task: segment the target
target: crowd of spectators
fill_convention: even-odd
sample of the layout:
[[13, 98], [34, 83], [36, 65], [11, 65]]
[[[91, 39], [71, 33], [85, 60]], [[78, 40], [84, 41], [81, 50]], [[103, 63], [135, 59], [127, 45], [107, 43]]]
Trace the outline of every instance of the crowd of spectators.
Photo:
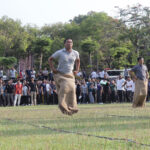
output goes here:
[[[11, 68], [11, 69], [7, 71], [7, 78], [4, 79], [3, 70], [4, 69], [0, 69], [0, 106], [14, 106], [27, 105], [48, 104], [46, 105], [53, 104], [57, 104], [58, 102], [57, 92], [55, 82], [53, 79], [53, 73], [49, 72], [47, 68], [44, 68], [44, 70], [40, 70], [37, 72], [34, 68], [23, 71], [17, 72], [15, 68]], [[96, 103], [100, 104], [109, 103], [116, 103], [131, 102], [133, 101], [134, 87], [134, 81], [130, 77], [126, 71], [125, 76], [120, 75], [115, 79], [110, 79], [107, 70], [102, 70], [98, 72], [92, 71], [88, 76], [85, 71], [83, 71], [78, 73], [75, 81], [76, 87], [76, 92], [77, 100], [78, 104]], [[150, 81], [149, 79], [148, 90], [148, 99], [150, 95]]]

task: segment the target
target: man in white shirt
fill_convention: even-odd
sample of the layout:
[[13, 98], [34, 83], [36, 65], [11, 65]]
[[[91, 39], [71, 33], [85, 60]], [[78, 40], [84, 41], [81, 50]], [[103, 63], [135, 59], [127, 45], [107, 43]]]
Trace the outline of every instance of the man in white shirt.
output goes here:
[[14, 67], [12, 67], [9, 72], [10, 78], [10, 79], [14, 79], [12, 80], [16, 79], [16, 72], [17, 72]]
[[123, 102], [124, 97], [124, 93], [125, 89], [124, 90], [125, 79], [120, 75], [118, 80], [117, 81], [117, 90], [118, 98], [120, 103]]
[[95, 80], [98, 76], [96, 72], [97, 71], [92, 71], [91, 76], [92, 80], [94, 78]]
[[129, 76], [127, 77], [126, 86], [126, 94], [127, 102], [132, 102], [132, 87], [133, 89], [132, 85], [133, 87], [133, 82]]

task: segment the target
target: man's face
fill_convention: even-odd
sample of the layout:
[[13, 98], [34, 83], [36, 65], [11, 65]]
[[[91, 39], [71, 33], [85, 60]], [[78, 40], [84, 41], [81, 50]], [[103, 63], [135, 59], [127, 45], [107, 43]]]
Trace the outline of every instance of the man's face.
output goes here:
[[72, 39], [68, 39], [65, 43], [65, 48], [68, 49], [72, 49], [73, 45], [73, 43]]
[[144, 59], [142, 57], [139, 61], [139, 64], [144, 64]]

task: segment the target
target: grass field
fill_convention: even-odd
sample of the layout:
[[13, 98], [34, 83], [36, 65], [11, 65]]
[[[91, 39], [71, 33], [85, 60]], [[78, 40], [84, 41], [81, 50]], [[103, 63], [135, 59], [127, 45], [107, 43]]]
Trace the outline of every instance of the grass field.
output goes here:
[[[88, 105], [78, 105], [80, 110], [76, 115], [72, 116], [68, 116], [61, 114], [57, 106], [32, 106], [10, 107], [0, 108], [0, 150], [146, 150], [150, 149], [150, 104], [147, 104], [146, 108], [142, 108], [132, 109], [130, 104], [112, 104], [98, 105], [94, 104], [92, 105], [86, 104]], [[100, 136], [103, 136], [113, 138], [126, 139], [130, 139], [136, 142], [136, 143], [129, 142], [128, 140], [112, 140], [106, 139]], [[142, 145], [138, 143], [147, 144], [147, 146]], [[94, 135], [92, 136], [86, 136], [88, 135]], [[76, 133], [81, 133], [81, 135]]]

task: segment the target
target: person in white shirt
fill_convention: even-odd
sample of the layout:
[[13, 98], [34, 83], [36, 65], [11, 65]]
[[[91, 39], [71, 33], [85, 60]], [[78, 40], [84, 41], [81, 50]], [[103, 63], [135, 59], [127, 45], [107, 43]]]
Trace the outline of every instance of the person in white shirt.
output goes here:
[[94, 71], [92, 71], [91, 76], [92, 80], [94, 77], [96, 79], [98, 76], [96, 72]]
[[3, 70], [4, 69], [0, 68], [0, 78], [3, 78]]
[[78, 72], [77, 75], [78, 77], [82, 77], [82, 72]]
[[34, 67], [31, 71], [31, 78], [34, 78], [35, 80], [36, 74], [36, 70], [35, 72]]
[[132, 85], [133, 87], [133, 82], [129, 76], [127, 76], [126, 87], [126, 94], [127, 102], [132, 102], [132, 87], [133, 89]]
[[16, 75], [17, 71], [13, 68], [15, 67], [12, 67], [9, 72], [10, 79], [14, 79], [12, 80], [16, 79]]
[[46, 97], [47, 101], [46, 99], [48, 105], [49, 103], [50, 105], [50, 101], [51, 89], [50, 83], [47, 79], [46, 82]]
[[120, 103], [123, 102], [124, 98], [124, 91], [125, 91], [124, 87], [125, 83], [125, 79], [120, 75], [118, 80], [117, 81], [117, 89], [118, 99]]
[[45, 67], [43, 71], [44, 80], [45, 78], [47, 81], [48, 77], [48, 73], [49, 73], [46, 67]]

